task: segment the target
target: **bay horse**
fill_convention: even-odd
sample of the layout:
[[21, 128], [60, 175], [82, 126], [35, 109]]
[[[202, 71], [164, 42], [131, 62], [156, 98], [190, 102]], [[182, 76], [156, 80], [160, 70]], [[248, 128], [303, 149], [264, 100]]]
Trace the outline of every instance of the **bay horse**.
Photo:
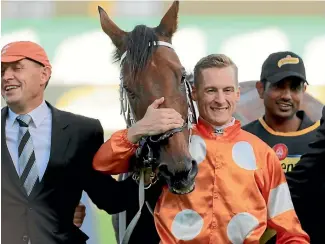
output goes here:
[[[172, 108], [181, 114], [185, 122], [181, 128], [174, 129], [160, 135], [145, 137], [141, 139], [135, 156], [136, 162], [133, 168], [133, 179], [139, 182], [139, 209], [125, 231], [127, 219], [126, 211], [112, 217], [115, 231], [118, 227], [114, 225], [114, 218], [118, 223], [119, 234], [118, 238], [122, 244], [128, 243], [131, 235], [140, 217], [142, 208], [144, 204], [144, 170], [149, 168], [152, 172], [151, 177], [151, 183], [154, 184], [158, 178], [166, 182], [169, 190], [175, 194], [187, 194], [193, 191], [195, 186], [195, 180], [198, 170], [197, 162], [190, 156], [189, 149], [192, 124], [197, 122], [195, 111], [191, 94], [191, 86], [186, 79], [186, 73], [172, 45], [172, 36], [177, 31], [178, 20], [179, 0], [174, 2], [161, 20], [159, 25], [153, 28], [142, 25], [138, 25], [130, 32], [123, 31], [113, 22], [102, 8], [98, 6], [102, 30], [107, 34], [116, 48], [114, 55], [115, 61], [119, 61], [121, 69], [120, 88], [121, 112], [124, 116], [128, 128], [144, 116], [149, 105], [157, 98], [164, 97], [164, 103], [159, 106], [165, 108]], [[152, 214], [151, 206], [146, 202], [148, 209]], [[125, 173], [120, 179], [124, 180]], [[134, 212], [134, 208], [127, 211]]]
[[[102, 8], [98, 7], [102, 29], [109, 37], [116, 48], [114, 55], [115, 61], [120, 61], [121, 73], [120, 95], [122, 111], [128, 127], [132, 126], [135, 122], [143, 118], [149, 105], [156, 99], [164, 97], [164, 101], [160, 108], [172, 108], [181, 114], [185, 122], [183, 127], [172, 130], [160, 135], [147, 137], [140, 141], [137, 153], [138, 160], [134, 168], [135, 173], [144, 168], [152, 168], [152, 180], [162, 177], [166, 182], [170, 191], [176, 194], [186, 194], [193, 191], [198, 170], [197, 163], [191, 156], [189, 152], [189, 146], [191, 127], [195, 116], [191, 96], [191, 89], [189, 84], [186, 80], [186, 73], [171, 43], [172, 37], [177, 30], [178, 20], [179, 1], [174, 1], [158, 26], [153, 28], [142, 25], [138, 25], [130, 32], [123, 31], [113, 22]], [[139, 174], [135, 174], [135, 180], [139, 180]]]

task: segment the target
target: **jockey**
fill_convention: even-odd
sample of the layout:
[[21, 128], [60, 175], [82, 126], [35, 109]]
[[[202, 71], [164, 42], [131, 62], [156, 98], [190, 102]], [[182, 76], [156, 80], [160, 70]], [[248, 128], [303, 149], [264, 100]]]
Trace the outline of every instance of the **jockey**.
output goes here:
[[[276, 230], [278, 243], [310, 243], [309, 237], [302, 229], [293, 206], [288, 186], [279, 159], [273, 150], [259, 138], [241, 129], [240, 122], [233, 117], [240, 96], [237, 67], [226, 55], [210, 55], [201, 59], [196, 65], [194, 71], [194, 79], [193, 98], [197, 103], [200, 116], [192, 134], [190, 148], [191, 155], [198, 163], [199, 171], [195, 181], [195, 191], [185, 195], [176, 195], [171, 193], [165, 185], [154, 210], [154, 220], [162, 244], [186, 243], [258, 243], [266, 228], [270, 227]], [[108, 141], [104, 143], [96, 154], [93, 161], [93, 167], [97, 170], [110, 174], [116, 174], [128, 172], [129, 168], [129, 160], [135, 152], [140, 137], [155, 133], [160, 134], [162, 128], [171, 124], [167, 118], [161, 125], [150, 123], [148, 111], [143, 119], [127, 130], [122, 130], [114, 133]], [[150, 112], [151, 118], [159, 115], [159, 110], [151, 107]], [[161, 100], [155, 100], [154, 104], [162, 102]], [[175, 128], [179, 127], [178, 123]]]

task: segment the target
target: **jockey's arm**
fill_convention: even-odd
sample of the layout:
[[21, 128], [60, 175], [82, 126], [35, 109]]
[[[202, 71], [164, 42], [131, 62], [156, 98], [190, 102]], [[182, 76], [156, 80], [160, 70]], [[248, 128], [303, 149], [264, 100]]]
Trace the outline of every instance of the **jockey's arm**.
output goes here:
[[310, 243], [310, 239], [307, 233], [302, 228], [299, 220], [296, 214], [292, 201], [286, 178], [278, 158], [272, 149], [269, 149], [266, 155], [266, 164], [263, 170], [263, 179], [258, 182], [263, 196], [267, 204], [268, 219], [267, 221], [268, 227], [276, 231], [277, 233], [277, 244], [292, 243]]
[[128, 131], [126, 128], [125, 130], [121, 130], [114, 133], [109, 140], [104, 143], [97, 152], [93, 160], [93, 165], [94, 169], [112, 175], [129, 172], [129, 161], [132, 156], [135, 152], [138, 145], [133, 143], [129, 141], [127, 137]]
[[129, 171], [129, 161], [134, 154], [138, 146], [138, 141], [144, 136], [156, 135], [182, 126], [184, 122], [180, 114], [173, 109], [165, 108], [157, 108], [164, 102], [164, 98], [161, 98], [154, 101], [148, 108], [144, 117], [128, 129], [118, 131], [113, 134], [110, 139], [103, 144], [95, 155], [93, 162], [94, 169], [113, 175], [116, 174], [125, 173]]

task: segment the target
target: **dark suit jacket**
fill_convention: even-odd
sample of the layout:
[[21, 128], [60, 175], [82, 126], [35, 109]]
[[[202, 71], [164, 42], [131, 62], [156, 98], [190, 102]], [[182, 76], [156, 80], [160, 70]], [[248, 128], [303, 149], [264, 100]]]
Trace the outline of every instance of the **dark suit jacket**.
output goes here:
[[29, 237], [33, 244], [84, 244], [88, 238], [82, 231], [73, 224], [74, 211], [80, 200], [83, 189], [97, 206], [110, 214], [124, 211], [129, 203], [136, 201], [138, 185], [130, 178], [122, 182], [115, 181], [112, 177], [93, 170], [92, 165], [92, 158], [104, 141], [102, 125], [97, 120], [59, 110], [48, 104], [52, 111], [52, 133], [50, 159], [45, 173], [40, 184], [34, 188], [30, 196], [26, 195], [23, 187], [19, 184], [19, 180], [9, 152], [7, 147], [5, 133], [5, 125], [8, 108], [3, 108], [1, 112], [2, 128], [1, 137], [2, 141], [1, 150], [1, 240], [3, 244], [24, 244]]
[[309, 144], [309, 149], [307, 153], [303, 155], [292, 171], [286, 174], [295, 209], [300, 220], [303, 228], [311, 237], [311, 244], [325, 244], [325, 107], [324, 105], [320, 128], [318, 128], [316, 141]]

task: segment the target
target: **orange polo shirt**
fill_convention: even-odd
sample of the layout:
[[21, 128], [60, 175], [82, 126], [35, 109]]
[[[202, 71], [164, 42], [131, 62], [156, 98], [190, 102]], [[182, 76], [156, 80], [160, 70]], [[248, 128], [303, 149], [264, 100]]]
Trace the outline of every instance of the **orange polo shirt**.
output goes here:
[[[223, 134], [215, 134], [213, 128], [200, 120], [194, 129], [190, 147], [190, 153], [198, 162], [199, 171], [195, 181], [195, 190], [188, 195], [176, 195], [172, 193], [165, 187], [155, 207], [154, 215], [156, 227], [162, 244], [185, 243], [223, 243], [257, 243], [267, 227], [271, 227], [277, 231], [277, 243], [310, 243], [309, 237], [302, 229], [293, 207], [289, 190], [281, 165], [274, 151], [261, 140], [255, 136], [241, 129], [239, 120], [233, 125], [224, 129]], [[135, 151], [137, 146], [127, 141], [126, 130], [115, 132], [108, 141], [104, 143], [95, 156], [93, 163], [95, 169], [111, 174], [124, 173], [128, 171], [128, 161]]]

